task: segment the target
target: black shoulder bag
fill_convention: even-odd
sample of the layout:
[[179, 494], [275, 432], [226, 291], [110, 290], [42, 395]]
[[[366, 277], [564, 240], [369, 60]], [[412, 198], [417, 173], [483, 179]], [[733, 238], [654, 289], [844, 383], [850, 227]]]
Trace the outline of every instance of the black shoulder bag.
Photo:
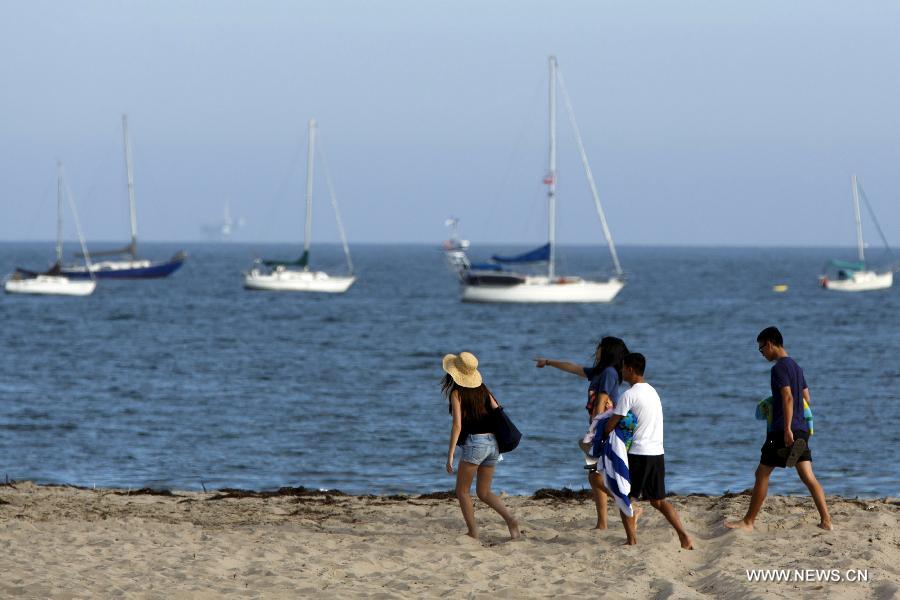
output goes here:
[[506, 453], [512, 451], [519, 445], [522, 435], [521, 433], [506, 413], [502, 406], [498, 403], [498, 407], [495, 412], [496, 418], [496, 429], [495, 436], [497, 440], [500, 453]]

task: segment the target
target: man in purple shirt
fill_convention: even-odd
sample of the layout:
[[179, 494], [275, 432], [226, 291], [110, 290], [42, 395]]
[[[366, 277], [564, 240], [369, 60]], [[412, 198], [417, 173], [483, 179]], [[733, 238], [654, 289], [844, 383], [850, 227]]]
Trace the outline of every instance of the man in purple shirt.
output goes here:
[[800, 478], [809, 490], [820, 516], [819, 528], [832, 530], [832, 522], [827, 508], [824, 491], [813, 474], [811, 452], [808, 447], [809, 431], [804, 416], [803, 401], [809, 402], [810, 396], [802, 369], [788, 354], [783, 345], [783, 338], [777, 327], [767, 327], [757, 337], [759, 351], [767, 361], [775, 362], [771, 370], [772, 410], [773, 416], [772, 427], [761, 450], [760, 463], [756, 471], [750, 505], [743, 519], [725, 523], [725, 527], [751, 531], [767, 494], [770, 475], [775, 468], [795, 467]]

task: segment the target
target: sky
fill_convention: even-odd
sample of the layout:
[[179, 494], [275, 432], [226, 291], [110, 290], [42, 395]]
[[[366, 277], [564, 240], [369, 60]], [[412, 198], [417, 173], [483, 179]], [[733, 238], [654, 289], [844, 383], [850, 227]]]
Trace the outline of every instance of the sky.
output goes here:
[[[446, 237], [445, 218], [459, 216], [461, 233], [475, 244], [530, 244], [547, 240], [547, 56], [557, 56], [616, 243], [652, 245], [849, 246], [856, 244], [849, 177], [856, 172], [891, 244], [900, 245], [900, 35], [900, 2], [799, 0], [646, 2], [624, 1], [260, 1], [49, 2], [0, 0], [0, 241], [52, 239], [55, 233], [55, 163], [62, 159], [88, 242], [126, 241], [129, 227], [120, 115], [128, 113], [141, 241], [205, 240], [203, 228], [220, 222], [226, 201], [233, 215], [247, 220], [234, 239], [252, 242], [299, 242], [303, 236], [307, 121], [316, 117], [324, 156], [351, 243], [437, 243]], [[559, 110], [558, 241], [570, 244], [603, 243], [602, 234], [566, 115]], [[313, 242], [338, 240], [321, 158], [316, 165]], [[879, 245], [875, 227], [865, 220], [867, 242]]]

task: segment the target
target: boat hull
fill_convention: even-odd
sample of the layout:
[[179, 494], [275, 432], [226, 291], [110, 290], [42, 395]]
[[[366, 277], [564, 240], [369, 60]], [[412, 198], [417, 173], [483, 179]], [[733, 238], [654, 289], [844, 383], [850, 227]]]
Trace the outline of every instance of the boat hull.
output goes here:
[[75, 280], [65, 277], [42, 275], [24, 278], [10, 277], [4, 283], [4, 288], [7, 293], [14, 294], [85, 296], [92, 294], [96, 287], [96, 282], [90, 279], [82, 280]]
[[475, 284], [463, 283], [461, 299], [465, 302], [482, 303], [607, 303], [612, 301], [624, 286], [624, 282], [614, 278], [607, 281], [589, 281], [581, 279], [562, 279], [551, 282], [546, 278], [526, 278], [524, 282], [510, 285]]
[[345, 293], [355, 281], [355, 276], [331, 276], [324, 272], [279, 270], [268, 273], [255, 269], [244, 275], [244, 287], [251, 290], [274, 291], [310, 292], [319, 293]]
[[892, 287], [893, 279], [893, 272], [877, 273], [873, 271], [860, 271], [852, 273], [852, 277], [845, 279], [837, 279], [833, 280], [823, 277], [820, 281], [822, 287], [829, 290], [847, 292], [857, 292], [881, 290]]
[[[181, 251], [168, 261], [162, 262], [152, 262], [148, 260], [102, 261], [91, 264], [91, 271], [96, 279], [150, 279], [167, 277], [179, 269], [183, 264], [187, 255]], [[90, 279], [90, 274], [87, 267], [64, 267], [60, 273], [73, 279]]]

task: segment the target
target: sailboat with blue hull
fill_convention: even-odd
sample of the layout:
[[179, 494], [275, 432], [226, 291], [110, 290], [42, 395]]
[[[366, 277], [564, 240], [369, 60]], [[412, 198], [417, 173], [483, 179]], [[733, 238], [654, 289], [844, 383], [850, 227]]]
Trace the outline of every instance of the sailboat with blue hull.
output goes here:
[[62, 274], [71, 279], [150, 279], [166, 277], [170, 275], [182, 266], [187, 256], [184, 251], [179, 251], [167, 261], [154, 261], [138, 258], [137, 247], [137, 220], [133, 178], [133, 170], [130, 139], [128, 129], [127, 115], [123, 115], [122, 119], [128, 192], [131, 233], [131, 240], [129, 245], [123, 248], [108, 251], [92, 252], [93, 257], [109, 256], [114, 258], [94, 262], [90, 265], [64, 266], [61, 270]]

